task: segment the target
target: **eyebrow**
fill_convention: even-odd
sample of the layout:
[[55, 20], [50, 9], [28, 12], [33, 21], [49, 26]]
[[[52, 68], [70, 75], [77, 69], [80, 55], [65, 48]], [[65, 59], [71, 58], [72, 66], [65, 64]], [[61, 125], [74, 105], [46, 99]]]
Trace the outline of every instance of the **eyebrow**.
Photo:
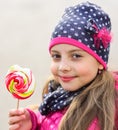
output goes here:
[[50, 53], [53, 52], [57, 53], [58, 52], [60, 51], [52, 50], [51, 49]]
[[[78, 51], [84, 53], [85, 51], [81, 49], [78, 48], [78, 49], [69, 50], [69, 53], [72, 53]], [[51, 52], [52, 52], [55, 53], [53, 52], [57, 53], [60, 51], [54, 50], [52, 48]]]
[[79, 49], [75, 49], [68, 51], [71, 52], [76, 52], [74, 51], [85, 52], [83, 50]]
[[81, 49], [78, 48], [78, 49], [69, 50], [69, 53], [79, 52], [80, 53], [84, 53], [85, 51]]

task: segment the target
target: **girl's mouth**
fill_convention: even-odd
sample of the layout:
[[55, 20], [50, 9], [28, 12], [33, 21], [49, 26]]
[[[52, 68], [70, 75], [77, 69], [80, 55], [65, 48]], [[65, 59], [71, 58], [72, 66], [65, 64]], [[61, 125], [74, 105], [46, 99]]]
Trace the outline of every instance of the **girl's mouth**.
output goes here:
[[69, 76], [71, 77], [67, 76], [59, 76], [62, 81], [64, 82], [68, 82], [72, 81], [75, 77], [76, 76]]

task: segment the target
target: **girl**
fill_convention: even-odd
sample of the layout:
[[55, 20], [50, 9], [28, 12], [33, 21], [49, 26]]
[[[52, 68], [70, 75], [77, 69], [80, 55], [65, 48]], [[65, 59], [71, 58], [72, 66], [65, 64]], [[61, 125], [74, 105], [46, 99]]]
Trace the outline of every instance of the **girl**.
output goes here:
[[111, 37], [110, 33], [111, 29], [111, 23], [108, 14], [103, 11], [100, 7], [92, 3], [86, 2], [75, 6], [67, 8], [61, 20], [55, 28], [52, 37], [49, 47], [49, 51], [52, 58], [51, 71], [53, 76], [46, 84], [43, 91], [43, 100], [39, 108], [39, 112], [35, 112], [30, 109], [25, 108], [17, 110], [11, 110], [9, 113], [9, 130], [118, 130], [118, 96], [117, 92], [118, 84], [118, 72], [109, 72], [107, 65], [109, 53]]

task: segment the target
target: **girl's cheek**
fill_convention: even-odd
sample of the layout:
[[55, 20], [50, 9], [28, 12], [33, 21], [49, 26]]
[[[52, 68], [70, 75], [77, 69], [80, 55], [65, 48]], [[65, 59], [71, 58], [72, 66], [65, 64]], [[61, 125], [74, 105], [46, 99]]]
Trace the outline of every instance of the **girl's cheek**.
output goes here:
[[56, 64], [52, 63], [50, 67], [51, 72], [54, 74], [57, 72], [57, 68], [58, 68]]

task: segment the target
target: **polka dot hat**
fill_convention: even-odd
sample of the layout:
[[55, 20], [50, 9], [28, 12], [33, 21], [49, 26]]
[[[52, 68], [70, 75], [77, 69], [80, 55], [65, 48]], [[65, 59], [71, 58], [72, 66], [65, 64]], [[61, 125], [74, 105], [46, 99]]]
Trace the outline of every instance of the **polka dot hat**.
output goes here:
[[102, 10], [101, 7], [100, 7], [95, 4], [89, 2], [86, 2], [67, 8], [64, 13], [61, 20], [59, 22], [57, 26], [56, 26], [52, 35], [51, 41], [49, 47], [49, 52], [53, 46], [59, 44], [68, 44], [73, 45], [80, 48], [84, 50], [90, 54], [100, 62], [104, 67], [105, 70], [107, 67], [108, 58], [110, 45], [111, 37], [110, 33], [111, 29], [111, 24], [110, 20], [109, 15]]

